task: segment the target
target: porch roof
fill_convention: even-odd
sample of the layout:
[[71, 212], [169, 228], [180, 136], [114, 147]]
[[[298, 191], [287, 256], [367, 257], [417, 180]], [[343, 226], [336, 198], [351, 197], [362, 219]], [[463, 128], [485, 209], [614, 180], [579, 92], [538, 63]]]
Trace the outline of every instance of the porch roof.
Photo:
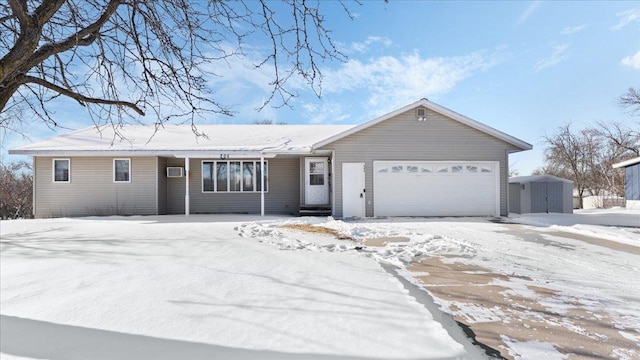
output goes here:
[[11, 154], [38, 156], [169, 156], [182, 157], [215, 156], [222, 153], [235, 157], [274, 156], [278, 154], [305, 154], [313, 152], [313, 145], [325, 139], [350, 129], [352, 125], [219, 125], [199, 125], [197, 129], [203, 135], [197, 137], [190, 126], [178, 125], [167, 126], [156, 130], [155, 126], [133, 125], [115, 129], [111, 126], [91, 127], [10, 150]]

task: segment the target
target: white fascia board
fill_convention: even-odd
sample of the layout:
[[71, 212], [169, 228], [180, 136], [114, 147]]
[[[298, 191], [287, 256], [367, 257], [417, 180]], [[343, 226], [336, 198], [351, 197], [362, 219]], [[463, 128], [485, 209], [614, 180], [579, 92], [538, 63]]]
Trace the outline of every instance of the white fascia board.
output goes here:
[[486, 133], [513, 145], [523, 150], [530, 150], [534, 147], [531, 144], [507, 134], [489, 126], [472, 119], [447, 108], [431, 102], [423, 98], [424, 103], [422, 105], [434, 111], [444, 115], [460, 122], [471, 127]]
[[509, 178], [509, 183], [527, 183], [536, 181], [551, 180], [559, 181], [567, 183], [573, 183], [573, 181], [568, 179], [561, 178], [556, 176], [547, 174], [537, 175], [523, 176], [513, 177]]
[[422, 106], [460, 122], [504, 141], [517, 147], [521, 150], [512, 151], [513, 152], [526, 150], [530, 150], [534, 147], [530, 144], [514, 137], [456, 112], [434, 103], [426, 99], [420, 100], [362, 124], [326, 139], [315, 144], [313, 147], [318, 148], [338, 140], [386, 120], [417, 107]]
[[160, 150], [152, 151], [100, 150], [10, 150], [8, 154], [16, 155], [39, 156], [44, 156], [89, 157], [154, 157], [197, 158], [259, 158], [262, 156], [269, 158], [275, 157], [278, 153], [264, 153], [260, 151], [215, 150], [189, 151], [178, 151]]
[[614, 168], [618, 168], [625, 167], [637, 164], [638, 163], [640, 163], [640, 157], [636, 157], [625, 161], [614, 164], [613, 165], [612, 167]]

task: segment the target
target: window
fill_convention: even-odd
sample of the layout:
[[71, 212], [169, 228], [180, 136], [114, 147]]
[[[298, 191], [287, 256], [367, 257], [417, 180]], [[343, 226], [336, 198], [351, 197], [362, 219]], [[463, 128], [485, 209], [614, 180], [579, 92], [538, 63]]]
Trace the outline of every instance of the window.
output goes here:
[[216, 162], [216, 185], [215, 191], [228, 191], [228, 162]]
[[243, 181], [242, 185], [243, 191], [254, 191], [255, 186], [254, 185], [254, 163], [252, 162], [244, 162], [243, 165], [242, 169], [243, 175]]
[[456, 165], [451, 167], [451, 171], [454, 173], [459, 173], [463, 171], [463, 166], [459, 165]]
[[[260, 161], [202, 161], [202, 192], [257, 192], [261, 191], [261, 170]], [[267, 162], [264, 163], [265, 173], [265, 191], [268, 191], [268, 175]]]
[[229, 191], [241, 191], [241, 177], [240, 173], [241, 169], [241, 162], [229, 162]]
[[[261, 179], [262, 177], [262, 168], [259, 161], [258, 161], [254, 164], [256, 164], [256, 176], [255, 180], [256, 184], [256, 191], [261, 191], [262, 187]], [[266, 161], [263, 163], [264, 171], [264, 191], [267, 192], [268, 190], [268, 165]]]
[[411, 173], [417, 173], [418, 171], [418, 167], [416, 166], [412, 166], [410, 165], [406, 167], [407, 171]]
[[113, 167], [114, 171], [114, 175], [113, 176], [114, 182], [131, 182], [131, 176], [130, 178], [131, 168], [131, 164], [130, 159], [114, 159], [114, 163]]
[[470, 172], [474, 173], [478, 172], [478, 167], [473, 165], [467, 165], [466, 168], [467, 172]]
[[212, 162], [203, 162], [202, 166], [203, 172], [202, 177], [203, 175], [203, 190], [204, 192], [215, 191], [214, 183], [214, 163]]
[[325, 177], [325, 163], [322, 161], [314, 161], [309, 163], [309, 185], [324, 185]]
[[70, 182], [70, 159], [53, 159], [53, 182], [63, 182], [67, 183]]

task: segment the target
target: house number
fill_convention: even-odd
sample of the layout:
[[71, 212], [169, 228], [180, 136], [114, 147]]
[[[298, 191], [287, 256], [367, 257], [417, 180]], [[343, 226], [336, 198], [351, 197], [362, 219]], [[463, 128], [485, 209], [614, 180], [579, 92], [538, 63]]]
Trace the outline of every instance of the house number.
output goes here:
[[229, 154], [220, 154], [220, 159], [224, 160], [229, 159]]

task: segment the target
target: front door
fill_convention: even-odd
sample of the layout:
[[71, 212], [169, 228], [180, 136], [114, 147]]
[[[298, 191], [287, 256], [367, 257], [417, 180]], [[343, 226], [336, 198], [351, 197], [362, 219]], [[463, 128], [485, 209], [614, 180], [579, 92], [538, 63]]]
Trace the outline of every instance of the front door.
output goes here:
[[329, 205], [329, 200], [328, 168], [328, 158], [305, 158], [305, 205]]
[[365, 217], [365, 163], [342, 163], [342, 179], [343, 217], [359, 217], [361, 218]]

